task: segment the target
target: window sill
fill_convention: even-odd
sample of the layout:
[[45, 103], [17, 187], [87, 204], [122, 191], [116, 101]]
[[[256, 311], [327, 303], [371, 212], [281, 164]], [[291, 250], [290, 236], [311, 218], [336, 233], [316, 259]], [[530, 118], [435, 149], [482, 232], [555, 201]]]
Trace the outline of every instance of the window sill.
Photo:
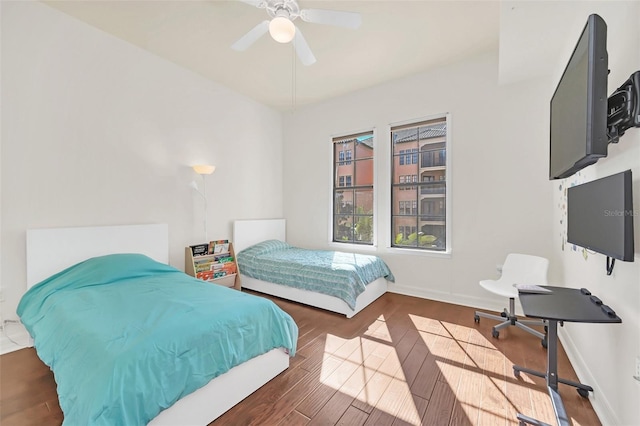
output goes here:
[[448, 259], [452, 257], [452, 253], [451, 250], [445, 251], [431, 251], [415, 249], [405, 248], [387, 247], [381, 250], [381, 252], [390, 254], [399, 255], [417, 256], [424, 257], [443, 258]]
[[452, 257], [451, 250], [447, 251], [430, 251], [406, 248], [384, 247], [380, 247], [373, 245], [366, 245], [332, 242], [328, 243], [329, 248], [339, 251], [371, 252], [379, 254], [386, 254], [423, 257], [441, 258], [448, 259]]
[[338, 251], [357, 251], [374, 252], [378, 251], [378, 247], [374, 245], [355, 244], [349, 243], [342, 243], [331, 241], [328, 244], [329, 247]]

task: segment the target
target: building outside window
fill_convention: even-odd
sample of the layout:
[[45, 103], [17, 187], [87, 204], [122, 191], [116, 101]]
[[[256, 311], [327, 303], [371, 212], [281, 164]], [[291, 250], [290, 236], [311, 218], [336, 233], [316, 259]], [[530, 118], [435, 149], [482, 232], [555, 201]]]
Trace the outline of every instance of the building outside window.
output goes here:
[[333, 215], [332, 233], [334, 242], [357, 244], [373, 245], [374, 203], [374, 158], [373, 131], [358, 134], [334, 138], [333, 143], [334, 182], [333, 187]]
[[352, 152], [351, 150], [347, 150], [345, 153], [346, 165], [350, 165], [351, 164], [352, 156]]
[[391, 233], [392, 247], [418, 249], [430, 251], [444, 251], [448, 249], [446, 204], [447, 190], [447, 166], [446, 162], [447, 138], [447, 125], [446, 116], [438, 119], [392, 127], [391, 132], [392, 154], [392, 180], [391, 185], [392, 207], [391, 216], [392, 220]]

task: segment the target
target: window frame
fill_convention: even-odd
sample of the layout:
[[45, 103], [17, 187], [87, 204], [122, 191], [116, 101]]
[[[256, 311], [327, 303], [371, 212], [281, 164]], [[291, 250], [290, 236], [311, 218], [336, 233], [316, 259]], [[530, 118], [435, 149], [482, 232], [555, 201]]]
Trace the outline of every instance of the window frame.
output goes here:
[[[386, 252], [397, 254], [416, 255], [430, 257], [451, 257], [453, 250], [452, 232], [453, 228], [452, 212], [453, 174], [452, 138], [453, 126], [450, 112], [431, 116], [391, 123], [386, 128], [388, 137], [385, 151], [387, 158], [388, 181], [385, 183], [387, 204], [386, 213], [388, 217], [384, 231]], [[446, 152], [445, 161], [446, 179], [433, 180], [436, 182], [445, 182], [445, 237], [446, 241], [444, 250], [436, 250], [414, 247], [400, 247], [394, 246], [393, 225], [393, 182], [394, 164], [392, 131], [402, 127], [410, 128], [438, 120], [444, 120], [447, 128], [444, 143]], [[399, 159], [403, 156], [398, 151]], [[418, 167], [421, 160], [418, 157]]]
[[[373, 251], [377, 250], [378, 244], [377, 239], [379, 234], [378, 225], [378, 178], [379, 149], [377, 141], [378, 137], [376, 129], [372, 127], [360, 131], [339, 133], [330, 136], [330, 141], [329, 145], [331, 162], [329, 175], [331, 179], [330, 188], [328, 239], [328, 245], [334, 247], [338, 247], [342, 249], [348, 249], [352, 248], [362, 251]], [[372, 239], [371, 243], [360, 243], [352, 241], [338, 241], [334, 240], [334, 228], [335, 224], [334, 220], [335, 210], [335, 192], [336, 188], [345, 189], [351, 189], [355, 192], [361, 187], [355, 186], [355, 175], [351, 175], [352, 179], [352, 186], [337, 187], [336, 182], [335, 169], [336, 163], [334, 145], [337, 140], [353, 138], [371, 133], [372, 139], [373, 155], [371, 159], [372, 163], [373, 182], [371, 186], [372, 208]], [[344, 165], [349, 165], [357, 161], [355, 153], [355, 145], [349, 160], [345, 153]]]

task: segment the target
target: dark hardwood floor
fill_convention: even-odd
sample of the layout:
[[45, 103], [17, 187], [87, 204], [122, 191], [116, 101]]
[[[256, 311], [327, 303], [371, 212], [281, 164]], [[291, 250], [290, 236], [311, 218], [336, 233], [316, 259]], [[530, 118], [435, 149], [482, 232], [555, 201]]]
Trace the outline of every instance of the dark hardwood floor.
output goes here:
[[[513, 376], [512, 365], [516, 364], [542, 371], [546, 368], [546, 352], [537, 338], [514, 327], [501, 331], [500, 339], [491, 338], [492, 321], [482, 318], [480, 324], [474, 323], [472, 308], [388, 293], [352, 319], [316, 309], [272, 298], [278, 305], [292, 315], [299, 327], [298, 351], [289, 368], [215, 421], [213, 425], [517, 425], [516, 413], [520, 412], [548, 423], [555, 424], [552, 406], [543, 379], [523, 374], [519, 379]], [[58, 404], [53, 375], [37, 357], [33, 349], [25, 349], [0, 356], [0, 422], [3, 426], [18, 425], [60, 425], [63, 417]], [[599, 421], [588, 399], [580, 397], [574, 388], [559, 385], [566, 410], [574, 425], [600, 425]], [[564, 351], [559, 349], [559, 376], [572, 380], [577, 379]]]

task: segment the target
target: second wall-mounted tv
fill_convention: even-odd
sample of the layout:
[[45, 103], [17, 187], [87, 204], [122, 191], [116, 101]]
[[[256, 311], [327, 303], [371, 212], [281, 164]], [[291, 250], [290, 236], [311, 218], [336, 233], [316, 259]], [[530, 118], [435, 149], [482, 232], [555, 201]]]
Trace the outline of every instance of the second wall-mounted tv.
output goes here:
[[[567, 242], [571, 243], [602, 254], [612, 259], [634, 262], [634, 218], [632, 192], [632, 170], [629, 170], [567, 189]], [[608, 265], [608, 274], [610, 269]]]
[[607, 82], [608, 78], [607, 27], [603, 19], [595, 14], [591, 14], [559, 82], [550, 103], [550, 156], [549, 179], [558, 179], [567, 177], [607, 155], [607, 147], [609, 140], [607, 133], [607, 107], [608, 101]]

